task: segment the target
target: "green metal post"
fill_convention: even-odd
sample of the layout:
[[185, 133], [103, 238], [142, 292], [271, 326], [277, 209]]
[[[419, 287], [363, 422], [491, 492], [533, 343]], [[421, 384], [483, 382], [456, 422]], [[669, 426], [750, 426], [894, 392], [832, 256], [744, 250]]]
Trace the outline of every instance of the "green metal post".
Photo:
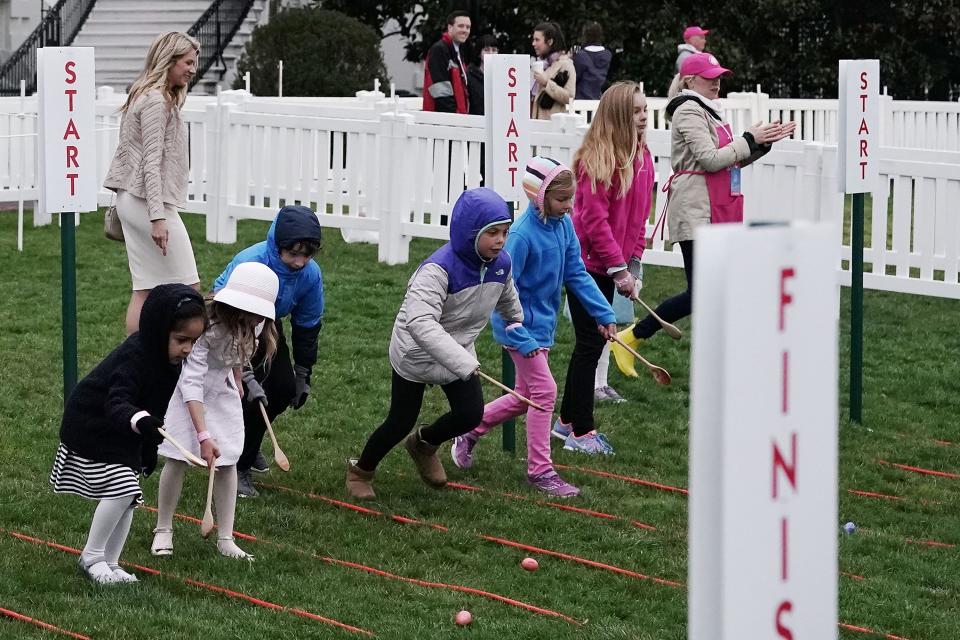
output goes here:
[[77, 316], [76, 293], [76, 262], [75, 213], [71, 212], [61, 213], [61, 267], [62, 289], [62, 325], [63, 347], [64, 399], [65, 405], [77, 381]]
[[850, 362], [850, 417], [853, 422], [862, 423], [862, 396], [863, 330], [863, 269], [864, 197], [863, 193], [855, 193], [852, 200], [851, 265], [851, 291]]
[[[503, 349], [501, 355], [502, 359], [501, 376], [501, 380], [506, 387], [515, 388], [515, 368], [512, 360], [506, 349]], [[502, 433], [502, 449], [512, 454], [516, 451], [515, 420], [512, 418], [504, 422]], [[514, 201], [508, 203], [512, 216], [514, 213]]]

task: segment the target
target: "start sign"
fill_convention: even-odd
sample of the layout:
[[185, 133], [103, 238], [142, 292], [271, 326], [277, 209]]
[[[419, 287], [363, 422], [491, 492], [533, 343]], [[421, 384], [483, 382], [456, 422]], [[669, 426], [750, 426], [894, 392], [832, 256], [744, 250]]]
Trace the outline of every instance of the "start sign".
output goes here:
[[529, 113], [530, 109], [530, 59], [528, 55], [496, 54], [484, 58], [485, 108], [488, 141], [485, 160], [485, 184], [496, 191], [507, 201], [525, 201], [522, 185], [523, 172], [530, 155]]
[[690, 454], [689, 640], [828, 640], [837, 638], [837, 463], [838, 383], [836, 266], [840, 252], [830, 224], [779, 226], [706, 225], [696, 230], [695, 290], [693, 304]]
[[878, 156], [880, 116], [879, 93], [879, 60], [841, 60], [839, 64], [838, 155], [838, 184], [842, 193], [864, 193], [874, 189], [878, 181]]
[[43, 47], [38, 50], [39, 142], [43, 208], [45, 213], [93, 211], [97, 209], [97, 168], [96, 163], [94, 49], [90, 47]]

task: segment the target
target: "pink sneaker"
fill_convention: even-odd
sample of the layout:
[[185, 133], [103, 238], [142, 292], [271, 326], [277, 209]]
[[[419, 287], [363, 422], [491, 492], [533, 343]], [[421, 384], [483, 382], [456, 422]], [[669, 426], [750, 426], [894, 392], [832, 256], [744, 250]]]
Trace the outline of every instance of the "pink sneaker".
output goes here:
[[469, 469], [473, 463], [472, 450], [477, 440], [468, 433], [464, 435], [456, 437], [452, 443], [450, 453], [455, 466], [461, 469]]
[[580, 490], [575, 486], [568, 483], [561, 478], [553, 469], [542, 474], [535, 476], [528, 476], [528, 482], [544, 493], [557, 497], [575, 497], [580, 495]]

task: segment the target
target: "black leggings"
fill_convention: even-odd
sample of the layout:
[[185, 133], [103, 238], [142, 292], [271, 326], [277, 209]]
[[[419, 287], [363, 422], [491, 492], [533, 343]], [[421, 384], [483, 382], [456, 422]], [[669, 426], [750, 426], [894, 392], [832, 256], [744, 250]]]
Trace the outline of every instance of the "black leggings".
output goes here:
[[[560, 411], [561, 420], [567, 424], [571, 424], [575, 435], [581, 436], [594, 429], [593, 409], [594, 403], [594, 388], [596, 368], [606, 342], [598, 330], [598, 323], [568, 287], [567, 295], [575, 336], [575, 344], [568, 367]], [[594, 279], [607, 301], [612, 303], [615, 292], [615, 285], [611, 277], [588, 272]]]
[[[420, 412], [426, 384], [407, 380], [394, 371], [392, 377], [391, 402], [387, 417], [369, 438], [356, 465], [366, 471], [374, 471], [382, 459], [412, 431]], [[484, 400], [479, 377], [474, 375], [467, 381], [458, 379], [441, 387], [452, 409], [430, 425], [421, 429], [420, 436], [423, 441], [435, 446], [471, 431], [482, 421], [484, 410]]]
[[[262, 387], [267, 397], [266, 409], [271, 422], [290, 406], [296, 391], [295, 378], [289, 352], [288, 346], [282, 331], [282, 323], [278, 319], [276, 326], [278, 332], [276, 352], [268, 370], [264, 365], [262, 348], [254, 354], [251, 363], [256, 378]], [[248, 402], [245, 389], [245, 398], [242, 403], [245, 434], [243, 450], [237, 464], [237, 471], [245, 471], [251, 468], [259, 451], [266, 431], [266, 427], [258, 403]]]
[[[679, 242], [683, 258], [684, 268], [687, 284], [686, 290], [662, 302], [655, 310], [660, 317], [667, 322], [672, 323], [680, 319], [687, 317], [691, 314], [691, 307], [693, 287], [694, 252], [692, 240]], [[640, 339], [648, 339], [661, 329], [660, 323], [649, 314], [634, 326], [633, 331], [634, 336]]]

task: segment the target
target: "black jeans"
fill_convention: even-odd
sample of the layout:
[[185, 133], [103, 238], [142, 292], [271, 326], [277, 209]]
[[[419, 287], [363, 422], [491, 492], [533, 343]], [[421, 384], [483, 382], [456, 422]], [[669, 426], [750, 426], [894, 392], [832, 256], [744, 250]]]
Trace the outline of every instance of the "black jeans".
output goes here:
[[[667, 322], [673, 323], [680, 319], [687, 317], [691, 314], [692, 304], [694, 257], [693, 240], [679, 242], [683, 258], [684, 268], [687, 284], [686, 290], [662, 302], [655, 310], [658, 315]], [[633, 331], [634, 336], [641, 339], [648, 339], [661, 329], [660, 323], [649, 314], [635, 325]]]
[[[568, 367], [560, 411], [560, 419], [565, 423], [572, 424], [575, 436], [581, 436], [594, 429], [593, 409], [594, 403], [594, 384], [597, 365], [605, 345], [606, 341], [598, 331], [597, 321], [592, 317], [573, 292], [567, 287], [567, 295], [575, 336], [575, 344]], [[611, 277], [589, 272], [597, 284], [607, 301], [612, 303], [615, 292], [615, 285]]]
[[[420, 412], [426, 384], [407, 380], [394, 371], [392, 377], [391, 402], [387, 417], [369, 438], [356, 465], [366, 471], [373, 471], [388, 452], [403, 440], [412, 431]], [[420, 431], [421, 440], [435, 446], [471, 431], [482, 421], [484, 410], [484, 402], [479, 376], [473, 376], [467, 381], [458, 379], [441, 387], [449, 402], [451, 410]]]
[[[288, 347], [283, 333], [281, 321], [277, 321], [277, 349], [268, 370], [265, 366], [262, 345], [254, 355], [251, 362], [256, 379], [261, 385], [267, 397], [267, 413], [271, 422], [289, 407], [296, 392], [295, 378]], [[243, 450], [237, 464], [237, 471], [245, 471], [251, 468], [262, 443], [267, 428], [257, 402], [248, 402], [245, 388], [245, 398], [242, 403], [245, 433]]]

